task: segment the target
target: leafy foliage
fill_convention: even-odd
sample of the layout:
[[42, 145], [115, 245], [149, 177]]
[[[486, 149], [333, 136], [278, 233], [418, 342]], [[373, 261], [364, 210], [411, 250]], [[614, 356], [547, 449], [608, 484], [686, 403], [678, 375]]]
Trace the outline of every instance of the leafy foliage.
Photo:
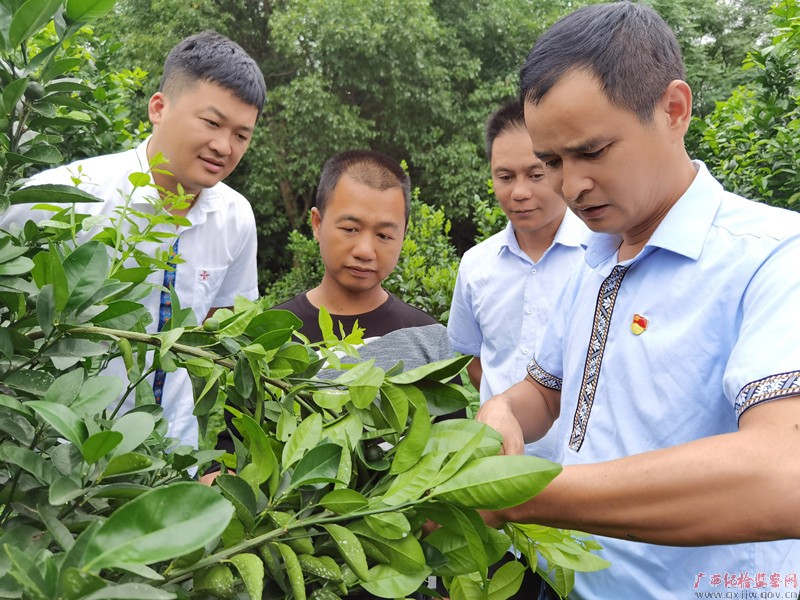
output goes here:
[[[145, 331], [152, 317], [138, 301], [153, 292], [147, 274], [169, 268], [165, 252], [150, 254], [147, 248], [183, 221], [162, 209], [186, 201], [152, 189], [155, 214], [134, 211], [126, 201], [112, 220], [90, 217], [62, 204], [93, 201], [91, 195], [69, 186], [33, 185], [19, 189], [22, 167], [70, 135], [87, 140], [88, 131], [72, 131], [75, 122], [91, 124], [104, 118], [90, 101], [80, 105], [85, 118], [36, 120], [38, 96], [29, 93], [29, 73], [45, 68], [79, 33], [83, 24], [112, 9], [114, 0], [29, 0], [1, 22], [4, 62], [15, 65], [3, 93], [4, 106], [14, 123], [2, 160], [7, 203], [33, 203], [52, 212], [51, 218], [0, 231], [0, 596], [27, 599], [312, 598], [335, 599], [358, 589], [383, 598], [404, 597], [422, 588], [432, 572], [447, 578], [457, 599], [461, 576], [497, 600], [514, 593], [520, 566], [504, 568], [501, 578], [486, 579], [486, 568], [509, 548], [510, 537], [485, 526], [475, 509], [500, 507], [526, 500], [559, 473], [559, 465], [531, 457], [499, 457], [499, 434], [472, 420], [432, 421], [466, 404], [465, 390], [448, 382], [465, 367], [465, 356], [403, 372], [398, 368], [385, 372], [368, 362], [357, 364], [332, 381], [315, 377], [326, 361], [339, 370], [338, 352], [355, 353], [360, 331], [336, 339], [329, 315], [322, 314], [325, 341], [317, 345], [294, 341], [299, 321], [290, 312], [266, 310], [266, 302], [238, 299], [233, 310], [221, 309], [201, 327], [173, 293], [173, 317], [159, 334]], [[176, 446], [146, 378], [156, 369], [189, 371], [195, 393], [195, 415], [204, 427], [215, 404], [225, 400], [239, 434], [233, 454]], [[204, 469], [215, 459], [236, 472], [219, 475], [211, 488], [192, 480], [190, 472]], [[27, 39], [45, 39], [51, 29], [59, 37], [27, 63]], [[442, 521], [443, 527], [424, 540], [421, 534], [426, 518]], [[152, 180], [146, 171], [130, 176], [136, 194]], [[110, 362], [123, 366], [124, 378], [106, 375]], [[137, 407], [120, 416], [122, 401], [134, 396]], [[57, 105], [75, 108], [77, 97], [64, 94]], [[87, 90], [77, 76], [68, 86], [76, 95]], [[442, 215], [432, 218], [435, 228], [446, 227]], [[128, 118], [126, 113], [113, 112], [110, 120]], [[89, 56], [73, 45], [74, 58]], [[70, 59], [70, 69], [83, 69], [83, 64]]]
[[727, 188], [744, 196], [779, 206], [794, 208], [800, 195], [800, 186], [798, 142], [800, 138], [800, 91], [796, 76], [800, 63], [800, 9], [795, 0], [788, 0], [775, 5], [772, 12], [776, 34], [768, 45], [750, 52], [743, 68], [755, 74], [753, 84], [737, 88], [728, 99], [717, 104], [717, 108], [702, 121], [694, 123], [697, 155], [705, 160], [711, 170]]
[[[114, 149], [136, 140], [136, 132], [132, 133], [125, 99], [141, 85], [144, 72], [126, 70], [116, 73], [109, 70], [101, 59], [111, 51], [109, 39], [100, 40], [93, 47], [88, 41], [91, 37], [84, 14], [95, 18], [109, 11], [114, 2], [74, 0], [61, 7], [62, 2], [31, 0], [25, 3], [9, 1], [0, 6], [0, 14], [5, 24], [0, 41], [0, 81], [3, 87], [0, 109], [0, 146], [5, 156], [0, 173], [0, 209], [6, 208], [9, 194], [22, 178], [36, 171], [76, 158]], [[94, 7], [83, 11], [84, 6]]]

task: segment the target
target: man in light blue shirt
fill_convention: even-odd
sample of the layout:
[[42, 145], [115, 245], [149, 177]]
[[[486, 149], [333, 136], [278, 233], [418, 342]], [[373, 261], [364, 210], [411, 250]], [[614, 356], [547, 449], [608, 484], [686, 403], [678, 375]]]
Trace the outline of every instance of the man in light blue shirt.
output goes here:
[[526, 121], [536, 155], [547, 165], [549, 182], [595, 234], [588, 242], [584, 263], [566, 287], [526, 379], [484, 404], [477, 417], [502, 432], [506, 453], [521, 452], [523, 440], [540, 438], [555, 420], [563, 472], [538, 496], [520, 506], [486, 515], [487, 522], [535, 522], [599, 534], [610, 569], [577, 575], [574, 598], [690, 598], [744, 588], [764, 589], [779, 597], [795, 597], [800, 573], [800, 354], [800, 323], [794, 315], [800, 303], [800, 214], [755, 203], [725, 192], [701, 164], [690, 160], [682, 143], [691, 119], [691, 89], [686, 85], [677, 40], [662, 19], [646, 5], [621, 2], [582, 8], [558, 22], [540, 38], [526, 60], [521, 76]]
[[[505, 229], [467, 251], [461, 261], [449, 317], [448, 332], [453, 350], [476, 357], [467, 369], [472, 383], [479, 390], [482, 402], [506, 389], [521, 379], [546, 326], [561, 290], [584, 254], [580, 243], [588, 231], [576, 216], [566, 210], [566, 205], [547, 183], [542, 162], [533, 155], [531, 140], [525, 128], [522, 106], [516, 99], [506, 103], [489, 117], [486, 129], [486, 150], [490, 165], [494, 192], [501, 208], [509, 220]], [[549, 436], [527, 446], [527, 452], [549, 458], [554, 448]]]

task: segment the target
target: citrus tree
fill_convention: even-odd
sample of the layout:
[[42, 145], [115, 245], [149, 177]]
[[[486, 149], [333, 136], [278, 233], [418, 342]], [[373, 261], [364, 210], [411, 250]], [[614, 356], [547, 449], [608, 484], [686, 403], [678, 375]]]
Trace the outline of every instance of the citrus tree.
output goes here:
[[[368, 362], [357, 364], [332, 381], [315, 377], [321, 368], [342, 368], [337, 356], [357, 353], [358, 329], [339, 340], [323, 312], [324, 342], [310, 345], [294, 333], [301, 323], [289, 312], [268, 310], [265, 301], [238, 300], [233, 310], [222, 310], [202, 326], [173, 293], [173, 317], [158, 335], [146, 331], [152, 317], [139, 301], [154, 291], [146, 279], [152, 271], [170, 268], [164, 256], [146, 254], [145, 248], [178, 222], [162, 208], [183, 199], [162, 197], [153, 189], [153, 214], [133, 211], [126, 202], [110, 222], [82, 215], [72, 204], [96, 199], [69, 186], [21, 186], [29, 169], [60, 162], [59, 144], [77, 123], [93, 124], [97, 105], [79, 100], [92, 87], [77, 77], [86, 56], [69, 44], [85, 25], [114, 7], [114, 0], [0, 0], [0, 51], [4, 120], [0, 214], [10, 204], [33, 203], [52, 212], [49, 219], [0, 230], [0, 597], [34, 599], [298, 598], [333, 599], [364, 591], [376, 597], [398, 598], [424, 589], [430, 575], [442, 577], [452, 598], [507, 598], [517, 590], [525, 567], [514, 561], [487, 580], [487, 569], [514, 543], [535, 565], [538, 552], [561, 593], [569, 591], [571, 569], [600, 569], [605, 563], [591, 553], [596, 544], [570, 533], [509, 526], [505, 532], [487, 528], [476, 511], [514, 505], [538, 493], [560, 470], [559, 465], [533, 457], [498, 457], [501, 441], [495, 431], [471, 420], [433, 421], [465, 405], [465, 391], [449, 381], [465, 366], [463, 357], [403, 372], [401, 364], [385, 372]], [[195, 391], [195, 415], [203, 428], [215, 408], [224, 402], [236, 428], [235, 453], [180, 447], [168, 436], [162, 408], [154, 402], [148, 376], [156, 369], [189, 371]], [[216, 460], [227, 469], [209, 488], [193, 479]], [[134, 190], [152, 185], [149, 171], [131, 175]], [[103, 374], [110, 360], [124, 364], [124, 379]], [[136, 408], [122, 415], [119, 408], [128, 397], [136, 398]], [[426, 537], [421, 533], [427, 520], [442, 526]]]

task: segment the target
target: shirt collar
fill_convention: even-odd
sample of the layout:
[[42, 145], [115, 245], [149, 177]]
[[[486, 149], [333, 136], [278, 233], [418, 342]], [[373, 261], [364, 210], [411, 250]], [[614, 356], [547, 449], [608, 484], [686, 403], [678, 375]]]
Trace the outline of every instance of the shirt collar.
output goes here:
[[[578, 247], [582, 245], [587, 234], [587, 230], [580, 219], [569, 210], [567, 210], [559, 227], [549, 248], [559, 245], [570, 247]], [[505, 248], [517, 255], [522, 256], [526, 256], [520, 247], [515, 235], [513, 224], [509, 221], [503, 231], [502, 242], [498, 247], [498, 254]]]
[[[669, 211], [646, 244], [640, 255], [648, 254], [658, 247], [696, 260], [700, 255], [709, 230], [720, 205], [723, 189], [720, 183], [715, 180], [701, 161], [692, 161], [697, 173], [692, 183]], [[595, 268], [616, 253], [621, 242], [621, 236], [602, 233], [592, 233], [585, 244], [587, 250], [585, 257], [589, 266]]]

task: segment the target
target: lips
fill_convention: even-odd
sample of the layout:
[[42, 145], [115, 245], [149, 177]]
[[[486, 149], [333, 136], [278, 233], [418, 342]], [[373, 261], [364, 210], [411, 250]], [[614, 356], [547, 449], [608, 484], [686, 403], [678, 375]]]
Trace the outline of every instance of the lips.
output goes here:
[[598, 212], [609, 205], [602, 205], [589, 206], [581, 207], [577, 207], [577, 210], [582, 213], [590, 215]]
[[345, 268], [352, 273], [357, 276], [366, 276], [370, 275], [375, 272], [374, 270], [351, 266], [346, 266]]
[[205, 164], [208, 169], [215, 173], [219, 172], [223, 169], [225, 165], [224, 161], [218, 159], [207, 157], [201, 156], [200, 158]]

